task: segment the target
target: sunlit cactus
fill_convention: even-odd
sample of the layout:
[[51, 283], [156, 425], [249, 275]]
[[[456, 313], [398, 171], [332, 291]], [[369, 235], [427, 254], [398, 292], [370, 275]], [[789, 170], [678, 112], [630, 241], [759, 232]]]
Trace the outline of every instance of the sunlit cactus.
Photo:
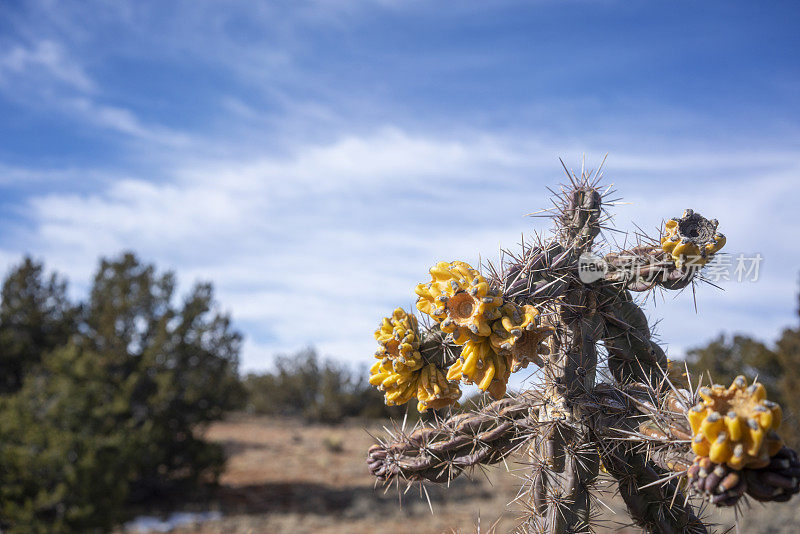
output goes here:
[[[413, 316], [399, 309], [374, 334], [380, 346], [370, 382], [385, 391], [387, 404], [402, 404], [416, 397], [421, 411], [457, 405], [461, 384], [473, 384], [498, 400], [464, 413], [439, 412], [432, 423], [420, 423], [413, 429], [397, 428], [369, 450], [367, 462], [372, 473], [385, 484], [445, 483], [474, 467], [495, 464], [515, 453], [525, 481], [516, 500], [521, 532], [562, 533], [591, 532], [598, 524], [597, 504], [603, 489], [623, 497], [632, 522], [648, 533], [708, 532], [703, 519], [704, 505], [739, 506], [751, 497], [760, 501], [785, 501], [800, 490], [800, 463], [795, 452], [784, 446], [777, 432], [781, 422], [781, 408], [767, 399], [763, 385], [738, 377], [731, 386], [702, 386], [686, 374], [678, 380], [640, 305], [651, 291], [682, 290], [704, 281], [703, 268], [726, 244], [716, 222], [690, 210], [663, 223], [659, 237], [635, 236], [635, 244], [624, 250], [613, 245], [628, 239], [605, 240], [603, 230], [609, 230], [613, 191], [600, 188], [601, 173], [581, 170], [579, 176], [567, 170], [568, 180], [554, 200], [554, 207], [538, 214], [553, 219], [552, 235], [524, 239], [517, 251], [502, 250], [500, 261], [475, 268], [462, 261], [440, 262], [430, 269], [430, 280], [416, 286], [417, 308], [427, 326], [420, 328]], [[527, 368], [534, 372], [529, 390], [505, 397], [510, 374]], [[614, 485], [597, 483], [610, 478]]]

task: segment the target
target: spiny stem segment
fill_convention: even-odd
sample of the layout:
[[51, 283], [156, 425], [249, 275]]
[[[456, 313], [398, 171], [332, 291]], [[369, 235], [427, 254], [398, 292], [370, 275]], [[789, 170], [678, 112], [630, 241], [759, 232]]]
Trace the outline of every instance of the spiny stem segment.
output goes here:
[[647, 533], [675, 534], [688, 533], [707, 533], [706, 528], [695, 514], [673, 480], [662, 482], [663, 474], [653, 462], [648, 461], [645, 454], [633, 452], [629, 449], [617, 446], [605, 451], [601, 456], [604, 467], [617, 482], [620, 495], [625, 502], [632, 519]]
[[531, 406], [528, 401], [506, 398], [492, 403], [475, 412], [461, 414], [431, 426], [422, 424], [408, 433], [398, 433], [391, 441], [374, 445], [369, 449], [367, 462], [373, 475], [385, 482], [399, 481], [414, 482], [425, 480], [436, 482], [448, 482], [467, 469], [479, 465], [490, 465], [498, 462], [525, 442], [536, 428], [536, 424], [530, 417]]

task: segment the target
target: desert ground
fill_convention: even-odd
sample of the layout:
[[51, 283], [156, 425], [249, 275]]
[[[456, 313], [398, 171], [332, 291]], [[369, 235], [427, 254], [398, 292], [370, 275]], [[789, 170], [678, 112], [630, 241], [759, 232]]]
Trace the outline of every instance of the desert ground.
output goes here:
[[[514, 532], [518, 523], [519, 505], [509, 504], [515, 498], [524, 466], [521, 457], [455, 481], [448, 488], [432, 486], [427, 489], [431, 505], [415, 486], [402, 496], [395, 487], [385, 490], [375, 484], [364, 463], [365, 453], [374, 441], [370, 434], [381, 435], [383, 423], [350, 423], [334, 427], [307, 423], [297, 420], [236, 415], [209, 428], [207, 437], [224, 445], [230, 457], [218, 488], [201, 499], [143, 511], [149, 514], [162, 516], [174, 511], [213, 512], [213, 519], [161, 530], [184, 534], [261, 533], [313, 533], [340, 534], [392, 533], [435, 534], [443, 533]], [[800, 500], [765, 507], [757, 503], [739, 515], [738, 533], [800, 533]], [[596, 531], [633, 533], [641, 531], [629, 526], [622, 502], [611, 496], [602, 498], [605, 504]], [[718, 524], [716, 532], [737, 532], [734, 511], [709, 514], [709, 520]]]

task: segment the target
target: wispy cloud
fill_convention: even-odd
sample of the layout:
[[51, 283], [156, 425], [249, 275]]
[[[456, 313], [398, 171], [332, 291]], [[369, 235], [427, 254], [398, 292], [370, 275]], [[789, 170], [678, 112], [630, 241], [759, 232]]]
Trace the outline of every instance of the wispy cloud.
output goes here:
[[[287, 156], [180, 166], [172, 170], [172, 178], [164, 183], [133, 179], [118, 181], [93, 194], [35, 195], [27, 204], [36, 226], [30, 249], [83, 284], [89, 279], [96, 257], [130, 247], [168, 267], [177, 268], [185, 282], [199, 278], [215, 280], [222, 301], [248, 329], [251, 340], [245, 362], [248, 367], [264, 366], [272, 353], [314, 344], [326, 352], [359, 362], [372, 346], [371, 333], [377, 320], [397, 305], [413, 306], [413, 286], [425, 278], [428, 266], [439, 260], [464, 259], [471, 262], [496, 257], [499, 244], [512, 248], [522, 232], [547, 229], [521, 216], [547, 203], [545, 186], [555, 186], [561, 179], [557, 159], [558, 145], [492, 136], [444, 139], [393, 129], [383, 129], [364, 137], [347, 136], [331, 144], [299, 147]], [[780, 251], [780, 240], [763, 229], [779, 224], [783, 232], [800, 232], [800, 224], [789, 216], [793, 208], [781, 200], [795, 188], [796, 166], [761, 180], [757, 191], [750, 191], [752, 182], [744, 179], [723, 189], [712, 183], [670, 189], [670, 175], [687, 170], [684, 160], [659, 166], [660, 179], [641, 183], [627, 177], [616, 180], [619, 190], [632, 192], [633, 205], [619, 208], [619, 226], [631, 229], [630, 219], [655, 229], [662, 217], [679, 213], [688, 204], [721, 219], [732, 250], [761, 251], [766, 257], [762, 281], [755, 284], [727, 284], [725, 293], [702, 287], [699, 296], [702, 321], [695, 319], [691, 296], [660, 303], [653, 312], [667, 317], [660, 327], [666, 338], [679, 350], [713, 336], [720, 328], [771, 333], [790, 320], [795, 299], [788, 290], [800, 259], [796, 252]], [[724, 168], [728, 154], [693, 154], [696, 169]], [[648, 169], [631, 164], [642, 155], [611, 155], [607, 168], [613, 177], [617, 158], [624, 162], [624, 173], [635, 175]], [[749, 201], [730, 218], [728, 209], [746, 195]], [[746, 153], [735, 157], [740, 172], [747, 174]], [[757, 170], [763, 162], [755, 153], [752, 162]], [[764, 310], [753, 318], [752, 308]]]
[[104, 129], [108, 129], [146, 141], [167, 146], [185, 146], [190, 144], [192, 137], [161, 126], [146, 124], [128, 109], [103, 104], [86, 97], [65, 98], [62, 102], [64, 111], [73, 113], [93, 125]]
[[16, 44], [0, 56], [0, 91], [8, 98], [34, 108], [45, 108], [74, 118], [86, 124], [154, 143], [176, 146], [186, 146], [190, 137], [159, 125], [146, 124], [130, 109], [104, 103], [102, 91], [83, 66], [63, 45], [52, 40], [43, 39], [29, 44]]
[[0, 84], [9, 85], [13, 82], [12, 78], [28, 78], [41, 82], [51, 79], [77, 90], [88, 93], [94, 91], [96, 86], [86, 73], [82, 66], [69, 57], [62, 46], [50, 40], [41, 40], [27, 46], [17, 44], [0, 56]]

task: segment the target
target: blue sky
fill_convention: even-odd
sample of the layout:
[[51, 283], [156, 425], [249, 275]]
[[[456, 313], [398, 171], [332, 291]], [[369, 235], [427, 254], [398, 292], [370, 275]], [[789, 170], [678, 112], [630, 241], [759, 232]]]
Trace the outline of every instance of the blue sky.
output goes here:
[[706, 286], [698, 291], [699, 316], [689, 295], [664, 299], [648, 309], [673, 357], [723, 331], [751, 332], [768, 340], [794, 322], [800, 258], [796, 192], [800, 183], [800, 33], [800, 4], [795, 2], [691, 1], [470, 1], [438, 3], [409, 0], [273, 1], [36, 1], [0, 2], [0, 269], [6, 271], [27, 252], [70, 278], [75, 297], [83, 295], [99, 258], [132, 249], [162, 268], [176, 269], [184, 289], [199, 279], [214, 281], [220, 301], [246, 335], [243, 368], [267, 368], [274, 354], [311, 346], [351, 362], [370, 361], [376, 322], [398, 305], [413, 305], [413, 288], [437, 260], [496, 258], [499, 245], [513, 248], [521, 233], [547, 229], [547, 222], [522, 216], [548, 205], [546, 187], [556, 187], [563, 177], [558, 158], [578, 169], [582, 153], [593, 166], [609, 153], [604, 175], [631, 204], [617, 206], [617, 227], [631, 230], [633, 220], [654, 233], [661, 221], [689, 207], [720, 220], [730, 253], [763, 254], [758, 283], [722, 283], [723, 292]]

